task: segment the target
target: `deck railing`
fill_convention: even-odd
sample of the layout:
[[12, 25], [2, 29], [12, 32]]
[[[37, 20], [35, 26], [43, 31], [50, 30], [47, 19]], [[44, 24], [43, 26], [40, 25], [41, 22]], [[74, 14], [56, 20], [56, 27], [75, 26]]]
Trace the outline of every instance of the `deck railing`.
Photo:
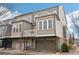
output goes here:
[[35, 30], [26, 30], [25, 32], [24, 30], [23, 36], [35, 36], [36, 32]]

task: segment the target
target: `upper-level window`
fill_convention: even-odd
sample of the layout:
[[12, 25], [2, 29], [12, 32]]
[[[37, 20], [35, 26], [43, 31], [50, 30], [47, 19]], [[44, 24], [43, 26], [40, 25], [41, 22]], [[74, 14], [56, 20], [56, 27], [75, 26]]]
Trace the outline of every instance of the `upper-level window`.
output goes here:
[[13, 28], [13, 32], [21, 32], [22, 27], [20, 23], [19, 25], [18, 25], [14, 27]]
[[20, 23], [19, 28], [19, 32], [21, 32], [21, 27], [22, 27]]
[[66, 38], [66, 28], [67, 27], [63, 26], [63, 37]]
[[43, 28], [46, 29], [47, 29], [47, 21], [44, 21], [43, 24]]
[[38, 22], [38, 24], [39, 28], [38, 26], [39, 30], [42, 29], [42, 30], [47, 29], [52, 29], [53, 23], [52, 25], [53, 21], [48, 19], [49, 20], [42, 20]]
[[16, 28], [16, 32], [18, 32], [18, 28]]
[[15, 26], [13, 29], [13, 32], [15, 32]]
[[0, 30], [0, 36], [1, 34], [1, 28]]
[[52, 20], [48, 20], [48, 27], [49, 29], [52, 28]]
[[6, 32], [11, 32], [12, 28], [12, 26], [7, 26], [6, 28]]
[[3, 29], [1, 29], [1, 35], [3, 35]]
[[39, 29], [42, 29], [42, 21], [40, 21], [39, 24]]
[[17, 33], [18, 31], [18, 26], [17, 24], [16, 31]]

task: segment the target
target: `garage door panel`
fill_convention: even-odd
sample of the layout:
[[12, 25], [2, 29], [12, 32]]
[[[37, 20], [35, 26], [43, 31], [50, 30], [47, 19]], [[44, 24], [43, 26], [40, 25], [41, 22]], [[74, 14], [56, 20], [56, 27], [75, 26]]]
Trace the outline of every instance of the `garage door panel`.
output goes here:
[[55, 50], [56, 48], [56, 41], [54, 40], [37, 40], [36, 43], [36, 49], [39, 50]]

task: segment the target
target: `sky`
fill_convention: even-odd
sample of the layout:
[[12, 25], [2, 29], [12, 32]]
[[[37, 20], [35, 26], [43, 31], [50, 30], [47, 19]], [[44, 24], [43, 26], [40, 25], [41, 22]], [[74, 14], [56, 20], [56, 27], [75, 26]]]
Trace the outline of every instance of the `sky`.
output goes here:
[[74, 11], [79, 10], [79, 4], [75, 3], [2, 3], [4, 4], [0, 4], [0, 5], [4, 5], [5, 6], [13, 12], [15, 11], [19, 11], [18, 12], [23, 14], [28, 13], [30, 12], [39, 10], [44, 9], [51, 7], [58, 6], [59, 5], [63, 5], [64, 7], [65, 13], [67, 14]]

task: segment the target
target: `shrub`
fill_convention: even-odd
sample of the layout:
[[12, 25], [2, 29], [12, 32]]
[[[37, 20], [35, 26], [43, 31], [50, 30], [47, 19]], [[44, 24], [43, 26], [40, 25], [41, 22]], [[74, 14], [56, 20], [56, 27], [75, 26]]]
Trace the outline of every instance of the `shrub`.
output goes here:
[[74, 44], [70, 43], [68, 45], [69, 49], [72, 49], [73, 45]]
[[61, 47], [62, 52], [69, 52], [69, 49], [67, 44], [65, 43], [63, 43]]
[[70, 48], [68, 49], [72, 49], [74, 42], [73, 41], [69, 41], [68, 47]]

